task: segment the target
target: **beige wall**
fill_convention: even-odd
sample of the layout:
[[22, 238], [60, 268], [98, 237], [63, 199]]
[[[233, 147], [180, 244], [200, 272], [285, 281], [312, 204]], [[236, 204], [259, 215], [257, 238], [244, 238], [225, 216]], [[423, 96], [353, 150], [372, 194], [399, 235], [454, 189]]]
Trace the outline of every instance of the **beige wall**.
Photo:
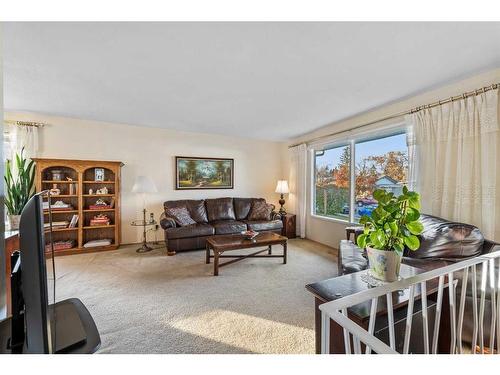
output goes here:
[[[40, 139], [40, 157], [105, 160], [121, 160], [125, 165], [122, 169], [122, 243], [140, 242], [141, 231], [130, 226], [130, 221], [141, 218], [142, 201], [137, 195], [130, 192], [136, 175], [149, 175], [157, 185], [159, 193], [148, 197], [147, 209], [153, 211], [157, 219], [162, 210], [162, 204], [165, 200], [191, 198], [203, 198], [229, 196], [252, 197], [263, 197], [276, 204], [279, 197], [274, 192], [277, 180], [282, 178], [283, 167], [281, 158], [286, 145], [282, 143], [205, 134], [182, 132], [162, 129], [48, 116], [37, 114], [8, 112], [5, 117], [9, 119], [38, 121], [50, 124], [42, 129]], [[235, 158], [235, 188], [231, 190], [176, 191], [174, 187], [175, 183], [175, 166], [174, 159], [175, 155], [186, 156], [198, 156]], [[156, 234], [161, 240], [163, 236], [161, 231]]]
[[[289, 144], [294, 144], [339, 131], [347, 130], [362, 124], [377, 120], [393, 114], [405, 111], [415, 107], [469, 91], [485, 86], [500, 82], [500, 68], [476, 76], [417, 95], [411, 97], [369, 112], [332, 124], [293, 140]], [[347, 224], [316, 218], [311, 215], [311, 209], [310, 204], [307, 210], [308, 214], [306, 224], [307, 238], [334, 247], [338, 247], [339, 241], [345, 238], [345, 228]], [[308, 203], [310, 203], [310, 192], [311, 184], [308, 184]], [[311, 168], [309, 168], [308, 175], [312, 174]], [[308, 167], [312, 166], [309, 160]]]

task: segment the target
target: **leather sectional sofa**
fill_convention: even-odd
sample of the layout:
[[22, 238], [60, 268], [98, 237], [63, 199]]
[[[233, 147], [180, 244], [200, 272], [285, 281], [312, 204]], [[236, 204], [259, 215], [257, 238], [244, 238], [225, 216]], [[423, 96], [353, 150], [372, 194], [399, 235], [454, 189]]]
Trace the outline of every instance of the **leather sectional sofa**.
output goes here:
[[266, 201], [262, 198], [221, 198], [198, 200], [173, 200], [164, 202], [164, 208], [186, 207], [196, 224], [184, 226], [177, 226], [176, 221], [164, 212], [160, 219], [160, 225], [164, 229], [166, 245], [170, 255], [178, 251], [201, 249], [205, 249], [206, 239], [211, 236], [218, 235], [236, 234], [246, 230], [269, 231], [281, 234], [283, 225], [279, 215], [274, 210], [274, 204], [270, 217], [266, 220], [247, 220], [253, 203], [257, 200]]
[[[450, 221], [430, 215], [421, 215], [420, 220], [424, 226], [424, 232], [420, 235], [421, 247], [416, 251], [406, 251], [401, 263], [427, 270], [443, 267], [455, 262], [500, 250], [500, 244], [486, 239], [478, 228], [474, 225]], [[368, 268], [368, 262], [361, 252], [343, 256], [339, 251], [339, 273], [346, 274], [360, 271]], [[467, 288], [463, 334], [464, 342], [472, 343], [473, 322], [471, 286]], [[489, 323], [491, 319], [491, 290], [487, 287], [486, 296], [484, 326], [485, 342], [489, 342]], [[480, 290], [481, 276], [481, 267], [477, 267], [478, 271], [477, 282], [477, 290]], [[459, 286], [456, 292], [456, 300], [460, 302], [460, 295], [461, 291]], [[455, 277], [461, 279], [461, 275], [457, 273]]]

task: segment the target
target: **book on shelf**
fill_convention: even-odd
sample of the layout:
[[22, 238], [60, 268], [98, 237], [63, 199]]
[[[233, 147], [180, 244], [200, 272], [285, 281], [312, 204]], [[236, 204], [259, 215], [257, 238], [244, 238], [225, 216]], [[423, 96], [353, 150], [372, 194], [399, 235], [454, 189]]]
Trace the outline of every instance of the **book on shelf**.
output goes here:
[[[59, 250], [70, 249], [76, 246], [76, 241], [74, 240], [60, 240], [62, 241], [57, 241], [53, 242], [54, 250]], [[51, 251], [52, 249], [51, 243], [50, 242], [46, 244], [45, 249], [47, 251]]]
[[110, 239], [98, 239], [96, 240], [91, 240], [86, 242], [83, 246], [85, 248], [99, 247], [104, 246], [108, 246], [112, 244], [112, 240]]
[[[52, 229], [60, 229], [67, 228], [70, 223], [67, 221], [53, 221], [52, 224]], [[51, 225], [50, 222], [48, 223], [44, 223], [44, 228], [46, 229], [50, 229]]]
[[80, 215], [77, 214], [73, 215], [71, 220], [69, 224], [69, 228], [73, 228], [77, 226], [79, 218], [79, 216]]

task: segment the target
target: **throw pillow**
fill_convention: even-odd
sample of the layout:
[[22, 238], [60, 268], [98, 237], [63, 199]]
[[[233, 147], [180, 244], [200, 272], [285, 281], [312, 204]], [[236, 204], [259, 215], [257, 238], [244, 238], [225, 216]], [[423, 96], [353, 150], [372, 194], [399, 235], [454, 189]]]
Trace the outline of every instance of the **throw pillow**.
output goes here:
[[193, 224], [197, 224], [196, 223], [191, 217], [186, 207], [172, 207], [174, 208], [169, 208], [164, 211], [166, 211], [166, 215], [174, 219], [176, 223], [180, 226], [185, 226]]
[[256, 200], [252, 203], [252, 207], [248, 216], [248, 220], [252, 221], [257, 220], [269, 220], [270, 218], [273, 207], [271, 204], [267, 204], [265, 201]]

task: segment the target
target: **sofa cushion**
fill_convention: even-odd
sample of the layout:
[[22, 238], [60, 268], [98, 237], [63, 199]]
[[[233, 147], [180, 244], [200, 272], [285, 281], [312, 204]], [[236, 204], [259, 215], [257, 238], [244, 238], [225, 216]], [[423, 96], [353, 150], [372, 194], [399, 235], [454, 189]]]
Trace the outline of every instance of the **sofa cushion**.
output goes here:
[[209, 222], [224, 220], [235, 220], [235, 214], [233, 204], [233, 198], [218, 198], [214, 199], [206, 199], [206, 206], [208, 217]]
[[167, 217], [170, 217], [174, 219], [177, 225], [181, 226], [185, 226], [193, 224], [197, 224], [196, 223], [191, 217], [189, 212], [187, 208], [183, 206], [184, 207], [175, 207], [167, 208], [165, 211]]
[[165, 210], [168, 208], [177, 207], [181, 207], [183, 206], [187, 208], [193, 220], [198, 223], [207, 223], [208, 221], [207, 213], [205, 207], [204, 200], [173, 200], [164, 202], [164, 206]]
[[250, 212], [248, 216], [248, 220], [252, 221], [257, 220], [270, 220], [271, 214], [273, 209], [273, 205], [268, 204], [264, 201], [260, 200], [256, 200], [252, 202], [252, 206]]
[[253, 201], [265, 201], [265, 199], [263, 198], [234, 198], [233, 200], [234, 204], [234, 208], [235, 212], [236, 220], [243, 220], [247, 219], [248, 215], [250, 212], [252, 205]]
[[166, 229], [165, 232], [167, 239], [176, 239], [197, 237], [214, 235], [215, 233], [214, 227], [208, 224], [193, 224], [187, 226], [171, 228]]
[[421, 246], [417, 251], [407, 251], [405, 255], [412, 258], [425, 259], [436, 259], [456, 261], [466, 258], [477, 256], [481, 254], [484, 238], [482, 234], [478, 228], [469, 224], [453, 222], [434, 216], [421, 214], [420, 220], [424, 226], [424, 230], [420, 236]]
[[232, 220], [225, 220], [221, 221], [217, 221], [209, 223], [213, 226], [215, 230], [215, 234], [233, 234], [242, 232], [247, 230], [247, 225], [243, 222]]
[[283, 224], [281, 220], [258, 220], [254, 221], [246, 220], [245, 223], [247, 224], [248, 230], [260, 231], [279, 230], [283, 228]]

